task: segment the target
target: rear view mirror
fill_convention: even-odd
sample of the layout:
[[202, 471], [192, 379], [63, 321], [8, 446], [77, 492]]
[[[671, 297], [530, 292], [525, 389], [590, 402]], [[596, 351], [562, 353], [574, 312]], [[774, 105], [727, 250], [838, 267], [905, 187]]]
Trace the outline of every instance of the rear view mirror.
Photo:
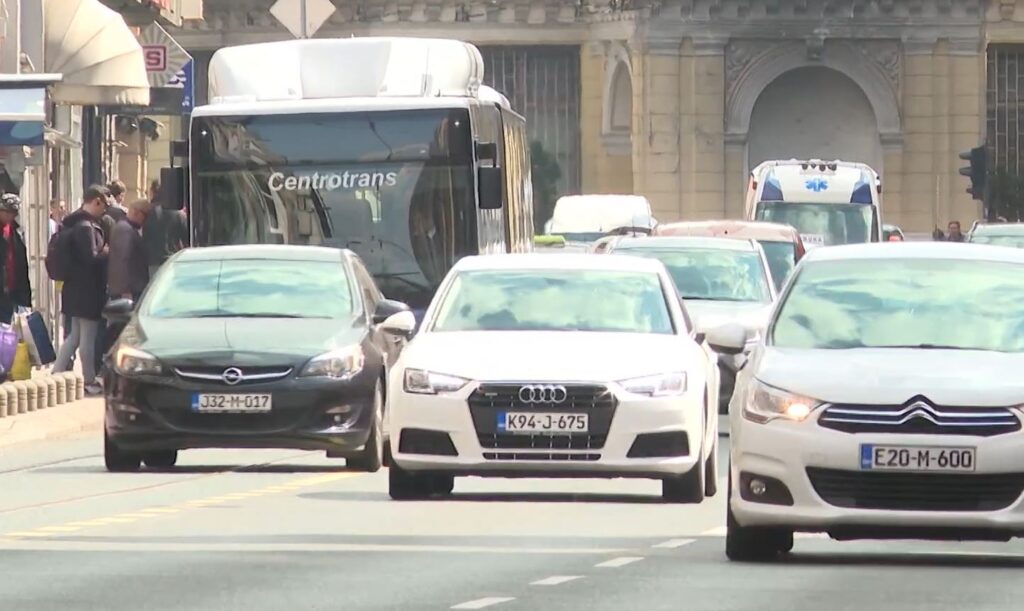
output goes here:
[[726, 354], [733, 355], [742, 353], [745, 349], [747, 337], [747, 332], [741, 325], [731, 323], [709, 330], [706, 334], [706, 338], [708, 343], [715, 352], [722, 354]]
[[126, 299], [122, 298], [113, 300], [107, 303], [103, 311], [103, 317], [114, 323], [123, 324], [127, 323], [130, 319], [134, 310], [135, 305], [133, 299]]
[[175, 209], [180, 210], [187, 207], [188, 199], [188, 178], [187, 169], [182, 167], [171, 167], [169, 168], [162, 168], [160, 172], [160, 189], [159, 198], [162, 200], [158, 203], [167, 209]]
[[497, 210], [503, 208], [503, 203], [504, 190], [502, 169], [499, 167], [481, 167], [478, 171], [478, 194], [479, 208], [486, 210]]
[[394, 300], [384, 299], [378, 303], [373, 315], [373, 323], [379, 325], [384, 323], [390, 318], [396, 314], [410, 311], [409, 306], [399, 301]]
[[404, 311], [392, 315], [382, 322], [380, 327], [382, 331], [391, 335], [407, 338], [411, 337], [415, 331], [416, 325], [415, 315], [410, 311]]

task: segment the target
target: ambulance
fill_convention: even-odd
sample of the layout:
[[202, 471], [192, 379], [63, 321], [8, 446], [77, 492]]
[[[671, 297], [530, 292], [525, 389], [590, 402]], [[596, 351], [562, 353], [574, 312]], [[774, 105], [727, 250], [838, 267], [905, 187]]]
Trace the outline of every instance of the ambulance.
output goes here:
[[803, 243], [807, 248], [857, 243], [880, 242], [882, 237], [881, 202], [881, 181], [878, 173], [866, 164], [840, 161], [806, 160], [791, 159], [764, 162], [757, 166], [750, 174], [745, 204], [745, 219], [753, 221], [762, 221], [790, 225], [800, 233]]

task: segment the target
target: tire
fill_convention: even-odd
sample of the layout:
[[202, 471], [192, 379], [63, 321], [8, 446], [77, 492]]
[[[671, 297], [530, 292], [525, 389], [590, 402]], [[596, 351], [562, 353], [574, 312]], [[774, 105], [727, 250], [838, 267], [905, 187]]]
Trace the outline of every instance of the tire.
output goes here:
[[400, 468], [397, 464], [392, 464], [388, 470], [389, 480], [389, 496], [394, 500], [415, 500], [428, 498], [432, 492], [432, 481], [430, 475], [418, 475]]
[[705, 498], [710, 498], [715, 496], [717, 492], [718, 464], [718, 442], [714, 441], [711, 452], [705, 461], [704, 466], [704, 494]]
[[732, 488], [730, 479], [727, 509], [726, 555], [729, 560], [744, 562], [770, 561], [782, 554], [791, 551], [793, 546], [793, 532], [785, 529], [766, 527], [744, 527], [739, 525], [731, 509], [731, 492]]
[[111, 439], [105, 429], [104, 434], [104, 452], [105, 466], [109, 472], [129, 472], [136, 471], [140, 468], [141, 459], [139, 455], [126, 452], [119, 449]]
[[662, 479], [662, 497], [665, 502], [684, 504], [699, 504], [704, 500], [705, 492], [704, 474], [707, 466], [703, 463], [698, 463], [688, 472], [680, 476], [666, 478]]
[[167, 450], [158, 452], [146, 453], [142, 458], [146, 466], [152, 468], [170, 468], [175, 466], [178, 456], [178, 450]]
[[346, 466], [355, 470], [373, 473], [379, 471], [383, 465], [384, 457], [383, 405], [383, 394], [381, 384], [378, 380], [374, 390], [373, 409], [370, 426], [370, 433], [364, 448], [358, 455], [347, 459]]
[[452, 492], [454, 488], [454, 477], [450, 475], [435, 475], [431, 477], [431, 483], [430, 485], [432, 494], [439, 496], [449, 496]]

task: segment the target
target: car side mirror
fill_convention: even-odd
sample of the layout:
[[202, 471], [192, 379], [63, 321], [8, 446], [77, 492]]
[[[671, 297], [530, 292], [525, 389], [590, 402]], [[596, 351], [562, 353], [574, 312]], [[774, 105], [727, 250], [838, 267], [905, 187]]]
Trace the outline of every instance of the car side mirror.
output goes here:
[[373, 323], [376, 325], [382, 325], [393, 316], [405, 312], [411, 312], [410, 307], [406, 304], [402, 302], [394, 300], [384, 299], [378, 303], [373, 315]]
[[734, 323], [731, 323], [715, 328], [707, 332], [707, 341], [713, 350], [721, 354], [726, 354], [733, 355], [742, 353], [746, 347], [747, 333], [745, 329], [740, 325]]
[[703, 332], [696, 332], [694, 335], [694, 341], [698, 344], [702, 344], [705, 342], [706, 338], [706, 334]]
[[380, 327], [383, 332], [392, 335], [405, 338], [410, 338], [413, 334], [416, 328], [416, 322], [415, 315], [410, 311], [406, 310], [392, 315], [382, 322]]
[[132, 299], [122, 298], [112, 300], [105, 305], [103, 312], [103, 317], [112, 322], [120, 324], [125, 324], [130, 320], [135, 308], [135, 304]]
[[495, 166], [493, 167], [481, 167], [478, 171], [479, 208], [485, 210], [495, 210], [502, 209], [504, 204], [504, 189], [502, 168]]

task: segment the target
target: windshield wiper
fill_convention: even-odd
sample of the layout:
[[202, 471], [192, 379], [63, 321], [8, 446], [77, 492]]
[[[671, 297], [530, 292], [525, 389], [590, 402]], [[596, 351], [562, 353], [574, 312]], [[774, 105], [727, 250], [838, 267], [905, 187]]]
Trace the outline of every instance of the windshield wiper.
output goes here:
[[864, 345], [859, 347], [870, 348], [893, 349], [916, 349], [939, 350], [984, 350], [980, 348], [958, 346], [927, 343], [921, 343], [917, 344], [893, 345]]
[[374, 277], [378, 279], [389, 280], [398, 280], [416, 289], [428, 291], [433, 290], [428, 286], [410, 279], [406, 276], [418, 276], [419, 272], [394, 272], [392, 273], [380, 273], [374, 274]]
[[262, 313], [236, 313], [226, 312], [224, 313], [216, 313], [202, 314], [185, 317], [204, 318], [287, 318], [296, 319], [305, 317], [293, 314], [275, 313], [266, 312]]

